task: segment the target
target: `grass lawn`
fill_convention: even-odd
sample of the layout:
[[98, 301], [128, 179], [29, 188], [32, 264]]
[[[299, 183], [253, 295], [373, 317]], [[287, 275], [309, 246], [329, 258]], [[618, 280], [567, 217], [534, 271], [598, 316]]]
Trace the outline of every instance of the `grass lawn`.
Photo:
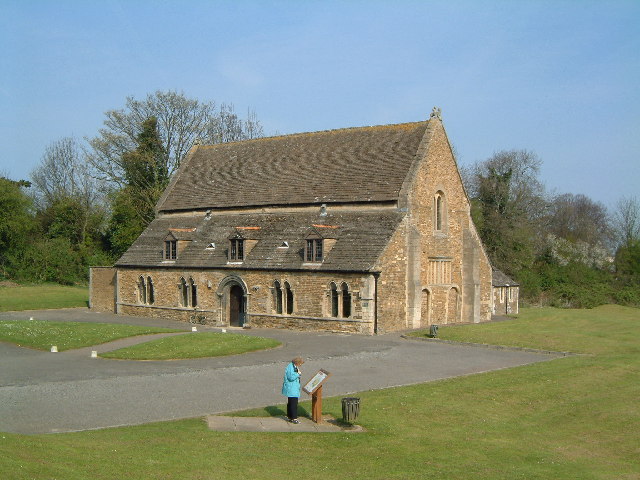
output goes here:
[[85, 286], [67, 286], [52, 284], [47, 284], [43, 285], [19, 286], [0, 286], [0, 311], [14, 311], [81, 307], [86, 307], [89, 296], [89, 289]]
[[278, 347], [281, 343], [276, 340], [259, 337], [226, 333], [202, 332], [204, 333], [189, 334], [164, 338], [100, 354], [101, 357], [118, 359], [139, 360], [165, 360], [210, 357], [232, 355]]
[[[366, 433], [304, 434], [209, 431], [202, 419], [196, 419], [67, 434], [25, 436], [0, 433], [0, 477], [15, 479], [185, 479], [271, 479], [306, 478], [341, 479], [640, 479], [640, 309], [609, 306], [589, 310], [523, 310], [519, 318], [508, 322], [441, 328], [439, 334], [443, 338], [459, 334], [459, 340], [503, 344], [524, 344], [530, 347], [587, 353], [521, 367], [412, 386], [360, 393], [361, 413], [358, 423], [368, 429]], [[340, 418], [340, 398], [324, 398], [323, 411]], [[282, 405], [241, 413], [245, 415], [268, 415], [282, 413]]]
[[[575, 353], [605, 354], [615, 351], [619, 345], [633, 345], [637, 340], [638, 330], [629, 327], [628, 322], [640, 322], [640, 309], [626, 309], [611, 305], [588, 310], [562, 309], [548, 308], [526, 309], [516, 320], [491, 323], [474, 326], [460, 325], [440, 326], [437, 338], [448, 340], [488, 344], [496, 344], [556, 351], [569, 351]], [[415, 332], [416, 336], [428, 337], [428, 330]]]
[[185, 330], [113, 324], [74, 322], [54, 322], [35, 320], [22, 320], [18, 321], [0, 320], [0, 341], [14, 343], [20, 346], [43, 350], [49, 350], [53, 344], [61, 351], [97, 345], [118, 339], [145, 334], [179, 332]]

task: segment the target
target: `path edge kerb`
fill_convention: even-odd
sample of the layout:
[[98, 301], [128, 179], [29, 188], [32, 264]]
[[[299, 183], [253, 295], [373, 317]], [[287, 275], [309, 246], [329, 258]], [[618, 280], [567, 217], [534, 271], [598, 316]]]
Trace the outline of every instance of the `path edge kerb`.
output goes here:
[[435, 338], [410, 336], [412, 335], [401, 334], [400, 337], [406, 340], [415, 341], [423, 341], [437, 343], [441, 343], [464, 346], [476, 347], [480, 347], [489, 349], [511, 351], [519, 351], [523, 352], [559, 356], [568, 356], [585, 355], [576, 353], [564, 351], [557, 351], [536, 349], [527, 347], [523, 347], [500, 345], [487, 344], [483, 343], [465, 342]]

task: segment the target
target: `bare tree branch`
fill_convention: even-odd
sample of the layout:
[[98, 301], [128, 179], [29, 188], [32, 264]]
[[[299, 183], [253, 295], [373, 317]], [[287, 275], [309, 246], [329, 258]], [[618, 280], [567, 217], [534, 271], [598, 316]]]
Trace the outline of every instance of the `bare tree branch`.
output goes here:
[[143, 101], [127, 96], [125, 109], [107, 111], [104, 126], [96, 137], [88, 140], [91, 149], [87, 153], [87, 158], [100, 177], [120, 187], [126, 186], [126, 181], [122, 156], [136, 148], [136, 141], [144, 121], [151, 117], [156, 117], [158, 132], [164, 148], [164, 162], [169, 175], [173, 174], [190, 149], [197, 142], [211, 144], [255, 138], [263, 136], [263, 129], [254, 112], [249, 109], [246, 120], [240, 119], [235, 112], [233, 105], [223, 103], [218, 108], [214, 102], [201, 102], [174, 91], [159, 91], [148, 95]]

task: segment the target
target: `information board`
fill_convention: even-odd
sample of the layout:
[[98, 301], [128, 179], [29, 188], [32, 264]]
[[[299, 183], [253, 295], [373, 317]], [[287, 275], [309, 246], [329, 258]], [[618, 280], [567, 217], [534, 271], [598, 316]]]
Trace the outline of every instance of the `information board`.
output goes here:
[[303, 388], [303, 392], [304, 391], [308, 394], [313, 394], [331, 374], [327, 370], [322, 369], [317, 372]]

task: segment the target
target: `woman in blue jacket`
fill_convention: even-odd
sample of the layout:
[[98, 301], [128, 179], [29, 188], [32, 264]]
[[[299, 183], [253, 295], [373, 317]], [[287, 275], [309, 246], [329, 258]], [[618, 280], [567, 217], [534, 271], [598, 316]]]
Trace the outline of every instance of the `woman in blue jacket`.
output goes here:
[[285, 370], [282, 388], [282, 394], [288, 398], [287, 407], [287, 417], [292, 423], [299, 424], [297, 411], [298, 405], [298, 400], [300, 396], [300, 379], [301, 373], [299, 368], [305, 361], [300, 357], [296, 357], [288, 364]]

